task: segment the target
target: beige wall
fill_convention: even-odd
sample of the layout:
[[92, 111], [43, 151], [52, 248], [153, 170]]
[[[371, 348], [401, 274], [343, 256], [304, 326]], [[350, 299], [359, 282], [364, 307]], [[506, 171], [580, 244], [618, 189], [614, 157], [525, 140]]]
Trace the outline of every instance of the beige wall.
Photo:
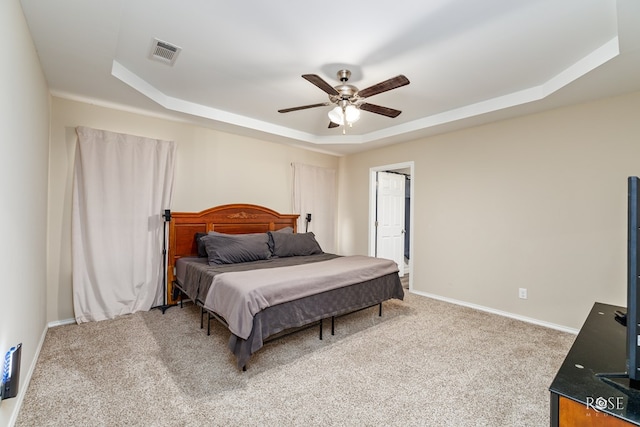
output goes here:
[[[640, 108], [640, 94], [636, 93], [424, 139], [340, 158], [183, 124], [54, 98], [51, 129], [50, 224], [47, 314], [49, 321], [72, 318], [70, 242], [70, 197], [76, 126], [80, 125], [179, 141], [173, 211], [193, 211], [224, 203], [245, 202], [265, 205], [286, 213], [291, 207], [291, 162], [298, 161], [325, 167], [339, 167], [339, 251], [343, 254], [367, 254], [368, 244], [369, 168], [414, 160], [414, 291], [431, 294], [572, 328], [579, 328], [594, 301], [625, 305], [626, 176], [640, 174], [640, 145], [637, 141], [640, 129], [632, 113]], [[519, 287], [528, 288], [528, 300], [518, 299]]]
[[337, 169], [338, 157], [225, 133], [187, 124], [150, 117], [53, 97], [52, 110], [50, 168], [49, 241], [47, 318], [50, 322], [73, 318], [71, 254], [70, 240], [71, 228], [71, 194], [76, 142], [75, 128], [80, 125], [117, 132], [175, 141], [178, 143], [176, 171], [172, 211], [199, 211], [217, 205], [231, 203], [251, 203], [266, 206], [282, 213], [292, 212], [292, 173], [290, 163], [296, 162]]
[[[368, 194], [368, 176], [370, 167], [415, 160], [415, 173], [411, 182], [415, 192], [414, 253], [414, 289], [418, 292], [431, 294], [572, 328], [579, 328], [595, 301], [626, 306], [626, 180], [629, 175], [640, 175], [640, 92], [446, 134], [342, 158], [340, 162], [339, 217], [340, 251], [367, 254]], [[528, 289], [528, 300], [518, 299], [519, 287]]]
[[6, 268], [0, 283], [1, 318], [0, 323], [0, 354], [2, 359], [11, 346], [22, 343], [21, 378], [18, 398], [3, 400], [0, 404], [0, 426], [12, 425], [17, 415], [18, 403], [26, 390], [29, 375], [35, 363], [35, 354], [44, 337], [46, 326], [46, 275], [45, 264], [46, 256], [48, 136], [49, 124], [49, 98], [47, 86], [18, 0], [0, 1], [0, 38], [9, 42], [5, 45], [0, 73], [0, 150], [3, 155], [0, 170], [0, 199], [2, 203], [0, 218], [2, 241], [0, 256]]

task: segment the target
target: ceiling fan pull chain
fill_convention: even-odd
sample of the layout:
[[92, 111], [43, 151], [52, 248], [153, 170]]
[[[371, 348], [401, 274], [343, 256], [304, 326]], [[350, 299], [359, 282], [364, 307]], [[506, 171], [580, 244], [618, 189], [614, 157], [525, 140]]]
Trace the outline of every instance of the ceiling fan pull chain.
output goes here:
[[346, 111], [345, 103], [342, 103], [342, 109], [343, 127], [343, 135], [346, 134], [346, 128], [347, 124]]

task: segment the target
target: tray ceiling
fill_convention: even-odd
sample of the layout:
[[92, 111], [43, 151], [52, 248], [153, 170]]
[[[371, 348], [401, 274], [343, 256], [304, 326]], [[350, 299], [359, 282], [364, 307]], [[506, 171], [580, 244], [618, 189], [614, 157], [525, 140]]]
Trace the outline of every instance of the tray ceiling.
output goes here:
[[[640, 3], [636, 0], [485, 0], [395, 1], [391, 10], [388, 2], [304, 2], [289, 0], [274, 2], [225, 2], [205, 0], [54, 1], [22, 0], [23, 9], [53, 95], [184, 120], [217, 129], [339, 154], [345, 154], [492, 121], [640, 89], [640, 30]], [[348, 83], [364, 88], [402, 73], [412, 83], [366, 100], [403, 111], [396, 119], [363, 111], [360, 120], [342, 134], [342, 128], [327, 128], [329, 106], [280, 114], [279, 109], [328, 101], [327, 94], [300, 77], [304, 74], [317, 74], [332, 85], [339, 85], [336, 72], [345, 67], [353, 72]], [[178, 48], [173, 62], [160, 60], [151, 53], [158, 41]]]

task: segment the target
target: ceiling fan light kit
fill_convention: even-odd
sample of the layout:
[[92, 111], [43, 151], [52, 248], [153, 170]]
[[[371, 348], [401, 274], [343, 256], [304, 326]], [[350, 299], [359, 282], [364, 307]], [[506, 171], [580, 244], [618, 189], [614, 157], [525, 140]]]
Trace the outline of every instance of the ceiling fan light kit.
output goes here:
[[345, 120], [346, 120], [348, 124], [352, 124], [360, 119], [360, 110], [356, 107], [354, 105], [350, 105], [346, 107], [345, 106], [344, 114]]
[[331, 122], [335, 123], [335, 124], [339, 125], [343, 124], [344, 116], [341, 107], [337, 106], [336, 107], [332, 109], [328, 112], [328, 116]]
[[365, 98], [409, 84], [409, 80], [402, 74], [361, 90], [347, 82], [351, 75], [350, 70], [339, 70], [336, 75], [342, 84], [333, 87], [319, 76], [314, 74], [306, 74], [301, 76], [328, 94], [329, 103], [320, 103], [278, 110], [280, 113], [284, 113], [322, 106], [335, 105], [327, 114], [330, 120], [329, 128], [343, 126], [343, 134], [347, 125], [351, 125], [359, 120], [361, 110], [383, 115], [392, 118], [397, 117], [402, 111], [386, 107], [380, 106], [364, 102]]
[[337, 106], [330, 110], [328, 114], [329, 119], [334, 123], [340, 125], [344, 125], [346, 124], [351, 125], [360, 119], [360, 110], [354, 105], [347, 105], [345, 106]]

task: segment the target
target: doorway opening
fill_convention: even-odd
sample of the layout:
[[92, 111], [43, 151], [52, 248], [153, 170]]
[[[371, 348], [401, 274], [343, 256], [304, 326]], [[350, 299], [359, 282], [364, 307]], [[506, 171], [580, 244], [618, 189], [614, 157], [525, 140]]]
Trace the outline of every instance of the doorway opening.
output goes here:
[[378, 166], [370, 168], [369, 223], [369, 256], [389, 258], [398, 263], [400, 275], [404, 283], [408, 282], [409, 291], [413, 289], [413, 250], [414, 194], [415, 190], [414, 167], [414, 161]]

